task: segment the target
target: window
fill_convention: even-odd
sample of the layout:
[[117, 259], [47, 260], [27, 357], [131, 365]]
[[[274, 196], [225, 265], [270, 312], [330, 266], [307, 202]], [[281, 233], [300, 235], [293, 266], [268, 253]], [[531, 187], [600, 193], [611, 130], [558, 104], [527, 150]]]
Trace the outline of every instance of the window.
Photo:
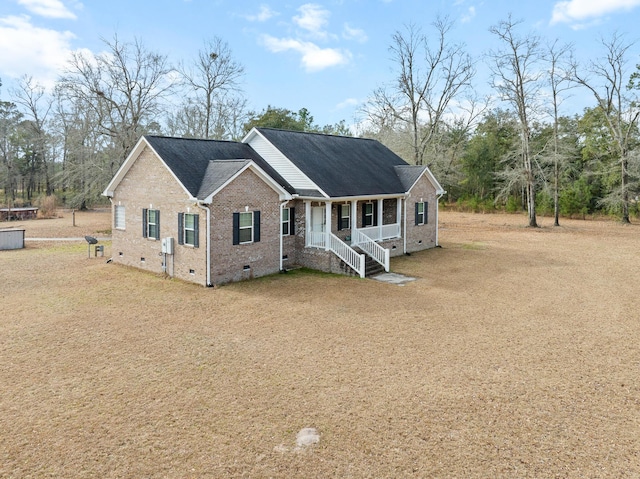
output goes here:
[[195, 247], [199, 247], [199, 214], [178, 213], [178, 243], [188, 245]]
[[239, 239], [240, 243], [247, 243], [253, 241], [253, 212], [247, 212], [245, 213], [240, 213], [239, 226]]
[[121, 205], [115, 205], [114, 212], [114, 225], [116, 229], [119, 229], [124, 230], [125, 228], [125, 207]]
[[293, 207], [288, 208], [284, 208], [282, 211], [282, 235], [291, 235], [295, 234], [294, 232], [295, 228], [294, 224], [295, 218], [295, 214], [294, 216], [295, 211]]
[[375, 212], [374, 203], [370, 202], [363, 205], [363, 227], [375, 226]]
[[255, 211], [251, 212], [242, 212], [233, 214], [233, 245], [242, 244], [260, 241], [260, 211]]
[[338, 230], [346, 229], [350, 229], [350, 216], [351, 204], [343, 204], [339, 205]]
[[423, 225], [428, 223], [428, 202], [417, 202], [415, 205], [415, 225]]
[[155, 239], [157, 240], [160, 239], [160, 211], [151, 209], [143, 209], [142, 220], [143, 218], [143, 237]]

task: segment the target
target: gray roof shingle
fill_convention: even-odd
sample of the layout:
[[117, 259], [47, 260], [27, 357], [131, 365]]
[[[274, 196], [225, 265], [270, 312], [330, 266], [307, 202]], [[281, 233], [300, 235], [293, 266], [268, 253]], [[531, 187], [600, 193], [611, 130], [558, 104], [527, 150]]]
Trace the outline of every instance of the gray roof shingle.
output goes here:
[[[210, 167], [210, 163], [228, 160], [251, 160], [262, 169], [287, 191], [293, 193], [294, 189], [254, 150], [247, 144], [229, 141], [209, 140], [153, 136], [145, 136], [146, 140], [167, 165], [193, 197], [204, 199], [227, 179], [235, 173], [227, 176], [234, 167], [238, 167], [237, 163], [232, 164], [226, 163], [222, 165]], [[220, 183], [220, 178], [227, 177]], [[215, 177], [221, 175], [219, 179]]]
[[393, 194], [400, 194], [406, 192], [402, 181], [396, 173], [395, 166], [408, 166], [406, 162], [378, 141], [369, 139], [280, 130], [267, 128], [257, 128], [259, 132], [312, 180], [316, 184], [331, 197], [359, 196]]

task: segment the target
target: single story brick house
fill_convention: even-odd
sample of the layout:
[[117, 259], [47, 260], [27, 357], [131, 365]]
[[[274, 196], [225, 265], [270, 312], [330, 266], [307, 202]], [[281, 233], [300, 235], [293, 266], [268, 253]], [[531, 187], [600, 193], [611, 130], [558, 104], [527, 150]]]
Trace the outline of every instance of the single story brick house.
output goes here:
[[113, 222], [112, 239], [113, 261], [207, 286], [267, 275], [298, 265], [329, 272], [366, 276], [371, 263], [388, 272], [390, 257], [434, 247], [438, 244], [438, 200], [445, 192], [426, 166], [411, 166], [376, 140], [254, 127], [241, 142], [146, 136], [140, 139], [103, 193], [112, 201]]

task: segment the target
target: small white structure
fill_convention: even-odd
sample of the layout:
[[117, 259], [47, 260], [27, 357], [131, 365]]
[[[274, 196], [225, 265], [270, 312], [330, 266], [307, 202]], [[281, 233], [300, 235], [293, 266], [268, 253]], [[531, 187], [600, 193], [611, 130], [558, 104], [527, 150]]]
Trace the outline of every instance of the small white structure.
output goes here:
[[5, 250], [20, 249], [24, 248], [25, 240], [25, 229], [12, 229], [0, 229], [0, 250]]

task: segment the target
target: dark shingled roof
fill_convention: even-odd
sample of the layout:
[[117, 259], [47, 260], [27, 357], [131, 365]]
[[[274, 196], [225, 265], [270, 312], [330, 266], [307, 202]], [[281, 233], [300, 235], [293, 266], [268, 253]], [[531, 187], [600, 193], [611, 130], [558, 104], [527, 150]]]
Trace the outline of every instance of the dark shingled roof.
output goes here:
[[201, 199], [206, 198], [225, 183], [249, 163], [249, 160], [217, 160], [215, 161], [210, 161], [204, 177], [197, 197]]
[[[213, 177], [216, 173], [228, 175], [230, 165], [217, 167], [208, 172], [210, 161], [229, 160], [251, 160], [262, 169], [287, 191], [293, 193], [294, 189], [256, 152], [248, 145], [243, 143], [226, 141], [151, 136], [144, 136], [147, 141], [172, 171], [193, 197], [203, 199], [214, 190], [218, 181]], [[211, 190], [207, 195], [203, 196], [207, 190]]]
[[426, 166], [408, 165], [398, 165], [394, 167], [394, 168], [405, 190], [405, 192], [409, 190], [426, 170]]
[[377, 141], [368, 139], [289, 131], [266, 128], [256, 129], [325, 192], [332, 197], [398, 194], [407, 192], [394, 167], [408, 163]]

